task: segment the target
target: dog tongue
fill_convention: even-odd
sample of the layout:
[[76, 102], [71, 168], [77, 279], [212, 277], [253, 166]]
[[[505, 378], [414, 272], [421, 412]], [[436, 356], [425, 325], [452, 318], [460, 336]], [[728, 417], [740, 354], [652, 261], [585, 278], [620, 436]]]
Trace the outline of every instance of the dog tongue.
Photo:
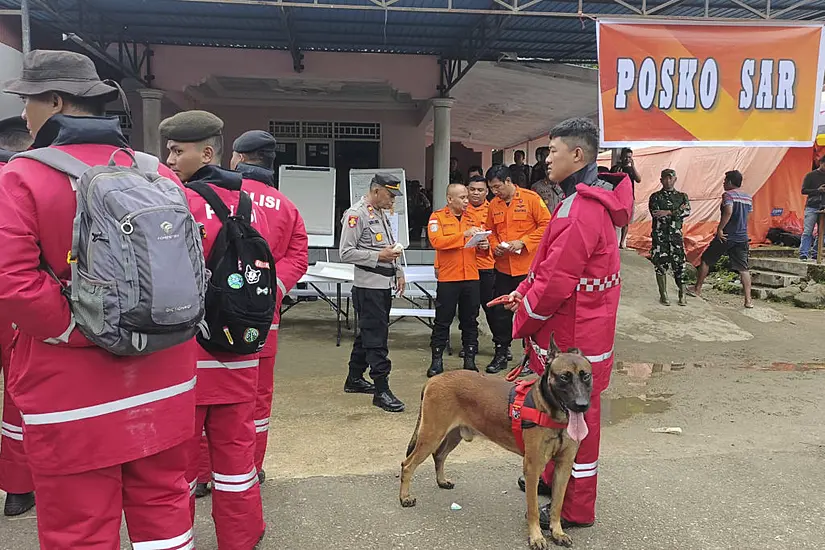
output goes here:
[[589, 430], [585, 421], [583, 413], [568, 412], [568, 421], [567, 432], [571, 439], [580, 443], [588, 434]]

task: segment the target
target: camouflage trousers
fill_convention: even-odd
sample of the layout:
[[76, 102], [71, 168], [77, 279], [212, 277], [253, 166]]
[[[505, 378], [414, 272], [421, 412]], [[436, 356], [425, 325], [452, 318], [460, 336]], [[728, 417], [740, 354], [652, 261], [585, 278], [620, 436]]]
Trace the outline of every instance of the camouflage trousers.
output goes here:
[[673, 273], [677, 285], [684, 284], [684, 278], [686, 259], [682, 235], [680, 234], [658, 237], [654, 236], [650, 259], [654, 266], [657, 275], [664, 275], [670, 269]]

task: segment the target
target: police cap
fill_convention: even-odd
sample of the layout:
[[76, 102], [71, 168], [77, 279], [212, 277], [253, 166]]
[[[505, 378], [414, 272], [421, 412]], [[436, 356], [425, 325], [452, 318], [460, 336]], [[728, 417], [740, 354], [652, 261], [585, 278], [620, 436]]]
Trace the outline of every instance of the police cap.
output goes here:
[[26, 121], [20, 116], [15, 116], [0, 120], [0, 133], [13, 132], [28, 133]]
[[402, 195], [401, 182], [396, 176], [386, 173], [376, 173], [371, 182], [373, 184], [379, 185], [387, 189], [394, 196], [398, 196]]
[[252, 130], [244, 133], [235, 140], [233, 144], [233, 151], [239, 153], [268, 152], [275, 152], [276, 140], [270, 133], [260, 130]]
[[187, 143], [199, 142], [221, 134], [224, 124], [220, 118], [209, 112], [198, 110], [191, 110], [178, 113], [162, 121], [159, 127], [159, 131], [163, 139]]

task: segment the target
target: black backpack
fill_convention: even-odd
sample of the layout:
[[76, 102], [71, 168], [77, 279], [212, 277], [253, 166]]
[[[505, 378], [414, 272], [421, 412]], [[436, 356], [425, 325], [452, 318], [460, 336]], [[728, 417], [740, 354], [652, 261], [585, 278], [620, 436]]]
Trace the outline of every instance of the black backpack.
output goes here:
[[211, 187], [204, 183], [194, 183], [187, 186], [206, 200], [223, 224], [216, 238], [206, 264], [207, 269], [211, 272], [205, 296], [205, 322], [208, 328], [208, 334], [199, 334], [196, 339], [204, 349], [210, 352], [228, 352], [240, 355], [255, 354], [263, 348], [276, 311], [276, 283], [275, 262], [267, 242], [251, 224], [252, 214], [252, 203], [248, 193], [241, 191], [237, 212], [233, 217], [229, 209]]

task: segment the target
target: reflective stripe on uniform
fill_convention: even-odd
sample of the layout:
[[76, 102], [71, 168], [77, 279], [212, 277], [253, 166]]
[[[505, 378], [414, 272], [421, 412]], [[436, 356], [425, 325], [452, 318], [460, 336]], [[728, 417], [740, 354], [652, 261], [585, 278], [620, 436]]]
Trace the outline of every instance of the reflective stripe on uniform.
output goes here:
[[149, 404], [180, 395], [194, 389], [197, 378], [196, 376], [186, 382], [158, 390], [97, 405], [70, 410], [50, 413], [28, 414], [22, 414], [24, 424], [31, 426], [63, 423], [91, 418]]
[[268, 431], [269, 427], [269, 418], [254, 420], [255, 428], [256, 433], [260, 433], [263, 432]]
[[551, 316], [543, 316], [535, 313], [530, 305], [528, 300], [526, 296], [522, 300], [526, 311], [531, 318], [544, 321], [549, 319]]
[[616, 273], [603, 279], [595, 279], [581, 278], [579, 283], [576, 288], [577, 291], [589, 292], [602, 291], [619, 285], [621, 281], [620, 273]]
[[275, 331], [279, 330], [279, 324], [272, 324], [270, 327], [270, 329], [271, 331]]
[[2, 422], [2, 428], [0, 428], [0, 435], [4, 436], [17, 441], [23, 441], [23, 431], [22, 427], [9, 424], [5, 422]]
[[194, 496], [196, 490], [197, 484], [197, 479], [189, 483], [190, 495], [191, 496], [189, 497]]
[[288, 293], [286, 288], [284, 284], [281, 280], [281, 279], [276, 276], [276, 282], [277, 286], [281, 292], [282, 296], [286, 296]]
[[197, 361], [197, 368], [208, 369], [213, 369], [224, 368], [232, 370], [251, 368], [258, 367], [259, 365], [259, 359], [254, 360], [227, 362], [222, 362], [214, 360]]
[[586, 356], [584, 357], [592, 363], [596, 363], [604, 361], [608, 359], [612, 356], [614, 350], [613, 349], [600, 355]]
[[258, 474], [256, 468], [253, 467], [250, 473], [238, 475], [229, 475], [212, 472], [213, 482], [213, 489], [217, 491], [230, 492], [236, 493], [245, 491], [253, 487], [258, 481]]
[[586, 464], [579, 464], [574, 462], [573, 466], [572, 477], [576, 478], [580, 478], [593, 477], [597, 475], [598, 469], [598, 460], [594, 462]]
[[140, 542], [132, 542], [132, 546], [133, 550], [169, 550], [173, 549], [177, 550], [182, 544], [190, 543], [182, 548], [180, 550], [193, 548], [193, 530], [190, 528], [186, 533], [169, 539]]

